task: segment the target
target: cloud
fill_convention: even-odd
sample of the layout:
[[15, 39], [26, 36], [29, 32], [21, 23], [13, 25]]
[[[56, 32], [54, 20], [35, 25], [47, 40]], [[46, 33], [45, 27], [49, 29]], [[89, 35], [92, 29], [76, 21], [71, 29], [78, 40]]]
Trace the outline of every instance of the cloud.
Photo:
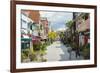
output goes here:
[[48, 21], [52, 24], [50, 24], [54, 30], [56, 30], [60, 29], [65, 28], [65, 25], [67, 21], [72, 20], [73, 16], [72, 12], [56, 12], [52, 11], [54, 12], [50, 11], [40, 11], [40, 16], [43, 17], [47, 17]]

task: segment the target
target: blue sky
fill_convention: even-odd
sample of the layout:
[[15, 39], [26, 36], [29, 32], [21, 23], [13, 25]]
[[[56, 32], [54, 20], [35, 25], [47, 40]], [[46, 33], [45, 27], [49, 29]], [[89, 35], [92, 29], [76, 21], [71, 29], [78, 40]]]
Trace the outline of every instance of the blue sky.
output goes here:
[[43, 17], [47, 17], [47, 18], [50, 23], [50, 25], [54, 31], [62, 30], [66, 29], [66, 26], [65, 25], [67, 21], [72, 20], [73, 16], [72, 12], [57, 12], [51, 11], [53, 12], [49, 11], [40, 11], [40, 16]]

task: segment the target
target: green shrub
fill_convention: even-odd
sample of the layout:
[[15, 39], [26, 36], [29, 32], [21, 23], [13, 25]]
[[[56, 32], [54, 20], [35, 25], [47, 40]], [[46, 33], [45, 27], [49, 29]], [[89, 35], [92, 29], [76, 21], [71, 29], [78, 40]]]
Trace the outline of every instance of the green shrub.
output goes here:
[[38, 44], [33, 44], [33, 50], [35, 51], [39, 51], [40, 49], [41, 43], [36, 43]]
[[28, 58], [29, 53], [29, 49], [25, 49], [21, 51], [21, 62], [23, 62], [23, 60]]
[[46, 50], [46, 45], [47, 47], [46, 43], [40, 45], [41, 50]]
[[82, 51], [83, 53], [84, 59], [89, 59], [90, 57], [90, 44], [86, 44]]

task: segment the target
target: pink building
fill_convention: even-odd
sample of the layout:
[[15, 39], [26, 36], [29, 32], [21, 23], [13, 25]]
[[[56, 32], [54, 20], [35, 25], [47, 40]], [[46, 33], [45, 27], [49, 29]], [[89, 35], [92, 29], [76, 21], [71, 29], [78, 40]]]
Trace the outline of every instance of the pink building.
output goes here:
[[42, 38], [43, 39], [47, 39], [49, 29], [48, 25], [48, 21], [47, 18], [41, 18], [40, 21], [40, 31], [41, 29], [40, 34]]
[[80, 14], [80, 17], [79, 15], [76, 21], [76, 31], [78, 31], [79, 35], [79, 46], [84, 45], [88, 43], [90, 39], [90, 19], [89, 14], [84, 13]]
[[78, 32], [87, 31], [85, 30], [90, 30], [90, 18], [89, 18], [85, 20], [81, 18], [82, 19], [77, 20], [76, 23], [76, 29]]

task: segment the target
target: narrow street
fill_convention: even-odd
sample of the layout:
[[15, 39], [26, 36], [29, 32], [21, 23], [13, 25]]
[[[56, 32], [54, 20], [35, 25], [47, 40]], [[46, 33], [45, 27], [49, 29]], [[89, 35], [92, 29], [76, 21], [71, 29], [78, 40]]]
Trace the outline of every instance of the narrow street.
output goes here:
[[82, 57], [76, 58], [75, 56], [75, 52], [73, 50], [71, 53], [71, 57], [70, 59], [70, 54], [68, 52], [68, 48], [70, 47], [67, 47], [64, 45], [59, 41], [55, 41], [55, 43], [54, 41], [52, 45], [51, 43], [51, 45], [47, 47], [47, 55], [45, 56], [48, 62], [49, 61], [66, 61], [72, 59], [70, 60], [75, 60], [82, 59]]
[[[33, 10], [21, 10], [21, 37], [21, 61], [24, 62], [24, 60], [29, 60], [33, 62], [39, 62], [56, 61], [62, 61], [81, 60], [85, 60], [90, 59], [90, 15], [89, 13], [79, 12], [69, 12], [57, 11]], [[31, 49], [33, 50], [30, 50]]]

